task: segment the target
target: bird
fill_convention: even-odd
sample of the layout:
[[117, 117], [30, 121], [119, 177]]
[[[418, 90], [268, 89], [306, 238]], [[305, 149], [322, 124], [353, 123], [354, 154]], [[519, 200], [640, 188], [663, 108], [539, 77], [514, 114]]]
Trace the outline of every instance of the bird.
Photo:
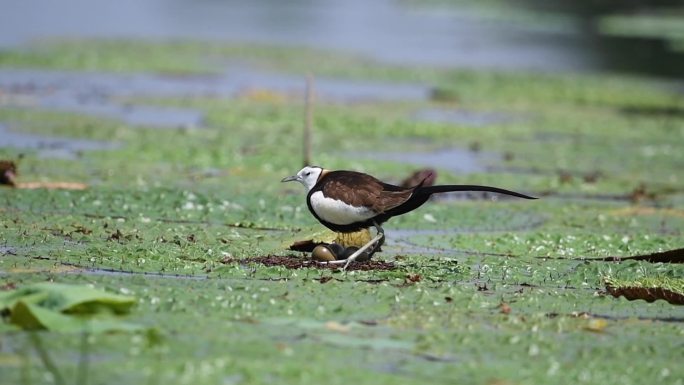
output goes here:
[[434, 169], [430, 168], [425, 168], [414, 171], [410, 176], [400, 182], [399, 187], [412, 187], [422, 182], [423, 186], [429, 186], [434, 185], [437, 177], [437, 173]]
[[538, 199], [528, 195], [495, 187], [475, 185], [438, 185], [426, 186], [424, 182], [429, 179], [429, 175], [412, 187], [403, 187], [383, 182], [369, 174], [347, 170], [330, 170], [317, 166], [305, 166], [297, 174], [283, 178], [281, 182], [297, 181], [307, 189], [306, 201], [310, 212], [319, 222], [332, 231], [340, 233], [350, 233], [374, 226], [377, 232], [375, 237], [344, 260], [333, 262], [344, 263], [343, 271], [362, 253], [375, 244], [374, 250], [381, 244], [385, 236], [381, 225], [391, 218], [414, 210], [426, 203], [433, 194], [460, 191], [482, 191], [502, 194], [527, 199]]
[[6, 160], [0, 160], [0, 185], [7, 185], [12, 187], [16, 187], [17, 166], [15, 162]]

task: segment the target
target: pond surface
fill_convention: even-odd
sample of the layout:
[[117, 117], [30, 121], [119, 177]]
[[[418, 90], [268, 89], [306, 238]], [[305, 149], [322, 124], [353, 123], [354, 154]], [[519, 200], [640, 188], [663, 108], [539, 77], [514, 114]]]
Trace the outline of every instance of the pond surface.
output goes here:
[[486, 163], [493, 158], [490, 154], [484, 154], [457, 147], [449, 147], [420, 152], [416, 151], [388, 152], [375, 151], [373, 152], [353, 152], [348, 155], [353, 157], [378, 160], [396, 162], [423, 167], [434, 167], [449, 171], [456, 174], [466, 174], [486, 171]]
[[304, 0], [281, 1], [273, 0], [239, 1], [124, 0], [113, 2], [99, 0], [69, 0], [61, 1], [38, 0], [30, 2], [12, 1], [4, 5], [0, 17], [0, 46], [22, 45], [34, 40], [50, 38], [134, 38], [157, 39], [180, 38], [295, 45], [346, 51], [366, 55], [384, 62], [479, 68], [527, 69], [554, 71], [579, 71], [596, 70], [602, 66], [600, 55], [594, 51], [580, 27], [580, 21], [570, 18], [533, 23], [483, 15], [463, 6], [435, 9], [411, 6], [403, 2], [391, 0], [308, 1]]
[[[221, 74], [201, 76], [175, 76], [151, 74], [127, 74], [38, 70], [0, 69], [0, 106], [27, 107], [39, 107], [43, 109], [80, 113], [120, 120], [130, 125], [166, 128], [203, 126], [203, 112], [192, 108], [162, 107], [124, 102], [125, 98], [163, 97], [213, 97], [232, 98], [253, 90], [264, 90], [298, 98], [304, 98], [305, 79], [299, 76], [262, 72], [234, 66]], [[430, 89], [422, 85], [351, 81], [317, 78], [315, 82], [317, 98], [343, 102], [422, 100], [427, 98]]]
[[37, 150], [40, 157], [47, 158], [76, 159], [82, 151], [87, 151], [106, 150], [118, 147], [117, 143], [112, 142], [82, 139], [54, 137], [36, 134], [26, 133], [15, 131], [0, 123], [0, 148], [5, 147], [32, 150]]
[[429, 109], [423, 109], [418, 111], [413, 114], [413, 119], [417, 121], [436, 123], [451, 123], [461, 125], [478, 127], [496, 124], [501, 124], [523, 120], [524, 117], [502, 112], [490, 111], [477, 111], [461, 109], [443, 109], [431, 108]]

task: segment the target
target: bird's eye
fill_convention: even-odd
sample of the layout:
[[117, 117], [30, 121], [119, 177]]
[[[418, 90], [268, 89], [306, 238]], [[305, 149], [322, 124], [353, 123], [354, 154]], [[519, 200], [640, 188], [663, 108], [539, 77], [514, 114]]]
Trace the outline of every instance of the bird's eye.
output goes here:
[[305, 176], [309, 176], [311, 173], [312, 172], [307, 172], [306, 171]]

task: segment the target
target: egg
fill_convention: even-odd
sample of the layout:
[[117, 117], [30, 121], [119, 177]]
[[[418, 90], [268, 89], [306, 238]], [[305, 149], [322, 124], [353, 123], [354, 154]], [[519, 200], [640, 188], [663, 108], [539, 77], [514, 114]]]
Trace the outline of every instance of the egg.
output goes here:
[[344, 252], [344, 248], [338, 244], [333, 243], [331, 244], [321, 244], [316, 246], [312, 252], [312, 258], [317, 261], [323, 262], [327, 262], [336, 260], [341, 253]]

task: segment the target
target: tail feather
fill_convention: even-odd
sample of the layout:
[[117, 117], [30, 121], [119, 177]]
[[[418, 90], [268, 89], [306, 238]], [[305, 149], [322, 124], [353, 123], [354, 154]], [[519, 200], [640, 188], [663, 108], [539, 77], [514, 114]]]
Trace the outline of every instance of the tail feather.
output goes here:
[[394, 216], [401, 215], [411, 211], [421, 206], [426, 203], [432, 194], [448, 192], [471, 191], [479, 191], [490, 192], [513, 196], [526, 199], [538, 199], [538, 198], [508, 190], [495, 187], [474, 185], [445, 185], [427, 186], [423, 187], [422, 184], [414, 187], [414, 192], [406, 202], [374, 218], [378, 223], [382, 223]]
[[538, 198], [509, 190], [489, 186], [471, 185], [436, 185], [438, 186], [417, 187], [416, 193], [429, 196], [436, 193], [453, 192], [477, 191], [497, 193], [527, 199], [538, 199]]

